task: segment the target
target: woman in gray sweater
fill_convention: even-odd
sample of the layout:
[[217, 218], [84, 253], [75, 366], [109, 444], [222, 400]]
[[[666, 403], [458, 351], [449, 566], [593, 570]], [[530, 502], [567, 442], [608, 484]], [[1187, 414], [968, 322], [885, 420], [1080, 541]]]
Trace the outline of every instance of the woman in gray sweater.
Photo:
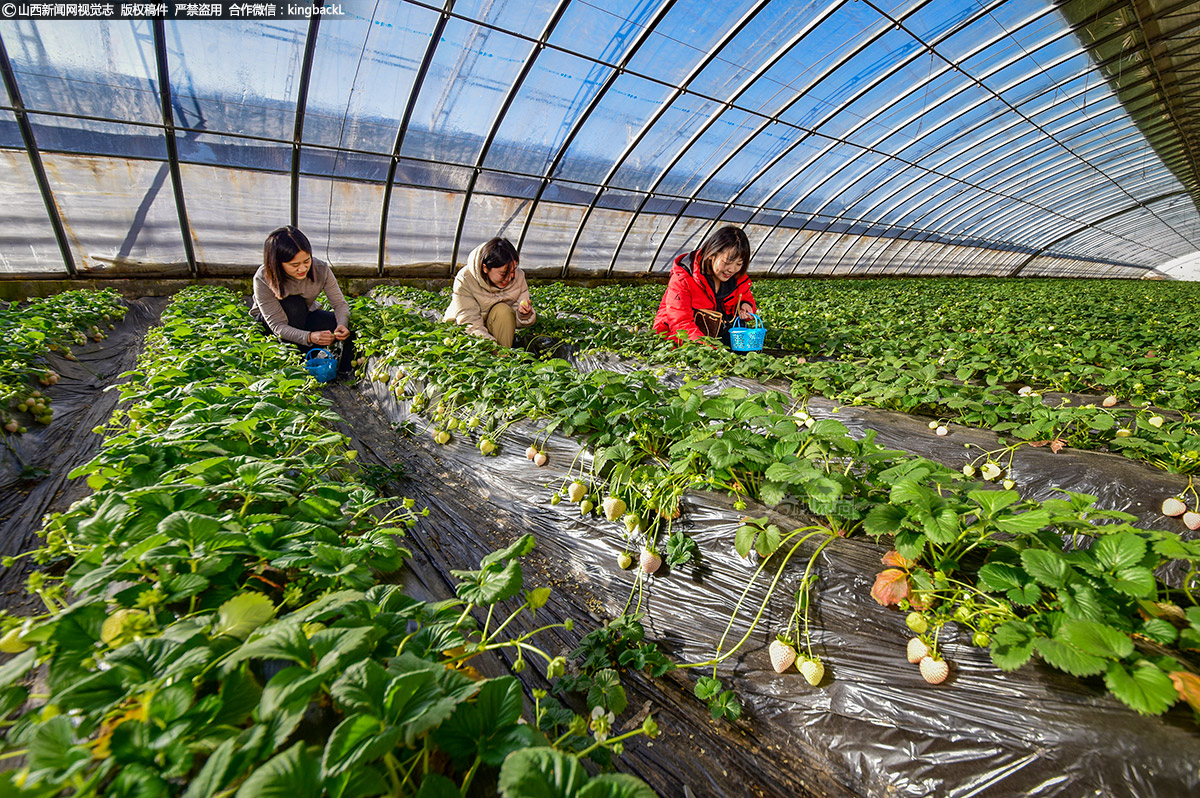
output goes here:
[[[339, 366], [339, 377], [352, 373], [353, 349], [353, 333], [348, 329], [349, 307], [328, 264], [313, 257], [311, 243], [298, 228], [289, 225], [274, 230], [265, 240], [263, 265], [258, 268], [253, 279], [253, 299], [250, 312], [253, 318], [262, 322], [269, 332], [288, 342], [295, 343], [303, 354], [315, 347], [328, 347], [336, 341], [342, 342]], [[320, 309], [317, 300], [324, 292], [333, 312]]]

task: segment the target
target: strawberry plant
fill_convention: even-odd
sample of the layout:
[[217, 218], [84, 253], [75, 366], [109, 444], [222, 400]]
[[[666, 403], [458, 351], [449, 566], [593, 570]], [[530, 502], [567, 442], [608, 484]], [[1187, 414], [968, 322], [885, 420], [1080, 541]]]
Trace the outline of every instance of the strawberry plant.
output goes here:
[[44, 395], [38, 386], [51, 387], [59, 381], [59, 375], [46, 361], [47, 355], [55, 351], [71, 361], [75, 358], [71, 347], [86, 344], [89, 339], [102, 340], [127, 311], [123, 301], [112, 288], [96, 291], [83, 290], [60, 293], [47, 298], [33, 300], [19, 307], [0, 302], [0, 396], [4, 399], [0, 412], [0, 424], [8, 434], [24, 433], [28, 423], [50, 424], [53, 418], [49, 397]]
[[[1181, 698], [1192, 703], [1190, 637], [1183, 632], [1198, 580], [1196, 545], [1170, 533], [1134, 529], [1125, 514], [1097, 510], [1086, 496], [1041, 503], [1023, 500], [1012, 490], [983, 489], [1000, 480], [1016, 446], [1051, 445], [1079, 432], [1073, 417], [1104, 428], [1103, 416], [1079, 405], [1048, 406], [1036, 395], [989, 385], [990, 395], [1008, 394], [1032, 427], [1013, 431], [1019, 440], [983, 454], [968, 474], [876, 445], [871, 431], [856, 439], [839, 421], [814, 419], [790, 397], [778, 391], [710, 388], [698, 379], [668, 386], [654, 368], [617, 373], [597, 368], [582, 373], [560, 360], [542, 361], [520, 350], [498, 360], [490, 343], [447, 335], [447, 328], [394, 306], [373, 306], [374, 368], [392, 375], [389, 385], [417, 414], [431, 407], [479, 420], [480, 433], [499, 439], [518, 418], [578, 438], [593, 454], [585, 473], [580, 454], [555, 495], [626, 510], [615, 528], [625, 550], [643, 548], [642, 560], [657, 572], [664, 542], [681, 556], [686, 545], [672, 528], [684, 491], [708, 489], [730, 494], [736, 503], [795, 504], [820, 522], [785, 534], [766, 519], [746, 521], [735, 537], [739, 555], [755, 552], [761, 560], [734, 609], [724, 636], [729, 634], [754, 581], [767, 566], [776, 570], [745, 635], [727, 651], [723, 637], [712, 660], [680, 667], [714, 667], [695, 687], [716, 717], [735, 718], [737, 700], [718, 680], [716, 667], [749, 639], [797, 548], [813, 536], [825, 536], [809, 559], [797, 600], [806, 621], [814, 560], [830, 539], [868, 534], [893, 547], [872, 591], [880, 604], [918, 611], [928, 679], [944, 678], [940, 638], [961, 625], [978, 645], [987, 646], [999, 667], [1017, 667], [1034, 655], [1069, 672], [1096, 669], [1097, 662], [1076, 656], [1087, 653], [1113, 667], [1112, 692], [1140, 711], [1160, 711]], [[1136, 641], [1155, 633], [1172, 653], [1149, 657], [1113, 643], [1108, 657], [1056, 636], [1065, 619], [1100, 624]], [[733, 356], [704, 347], [672, 349], [669, 344], [646, 349], [685, 370], [727, 364]], [[1141, 405], [1125, 421], [1158, 432], [1169, 423]], [[647, 580], [637, 573], [625, 612], [637, 618]], [[1132, 538], [1122, 538], [1120, 557], [1099, 543], [1125, 533], [1143, 542], [1135, 563]], [[1156, 569], [1181, 563], [1187, 575], [1168, 584], [1154, 576]], [[1156, 684], [1157, 704], [1140, 700], [1128, 686]], [[956, 391], [963, 386], [940, 376], [936, 363], [921, 367], [923, 381], [940, 379]], [[590, 322], [558, 316], [562, 330], [591, 331]], [[810, 649], [806, 677], [819, 682], [824, 668]], [[1038, 568], [1062, 560], [1078, 570], [1070, 576]], [[930, 401], [943, 419], [951, 418], [941, 393]], [[1175, 685], [1169, 702], [1165, 684]], [[1050, 350], [1037, 356], [1052, 361]]]
[[[223, 289], [192, 289], [175, 297], [122, 390], [124, 401], [95, 460], [76, 471], [95, 492], [48, 521], [35, 559], [49, 568], [31, 575], [29, 587], [47, 606], [43, 616], [0, 620], [0, 648], [15, 656], [0, 669], [0, 700], [6, 724], [0, 758], [24, 757], [24, 766], [0, 775], [0, 785], [14, 794], [266, 795], [299, 788], [306, 795], [366, 796], [465, 792], [482, 778], [500, 780], [515, 790], [571, 771], [573, 784], [603, 795], [650, 795], [627, 777], [580, 775], [578, 757], [618, 748], [630, 735], [657, 733], [652, 719], [622, 735], [573, 715], [557, 720], [581, 732], [556, 741], [565, 750], [509, 758], [549, 739], [522, 720], [523, 696], [515, 677], [477, 678], [468, 660], [501, 647], [540, 660], [551, 678], [562, 676], [564, 661], [540, 651], [529, 633], [503, 637], [517, 615], [534, 616], [549, 596], [548, 588], [524, 589], [519, 560], [533, 544], [528, 536], [482, 559], [479, 569], [459, 572], [458, 599], [432, 603], [416, 601], [383, 580], [408, 554], [396, 541], [420, 517], [412, 501], [379, 494], [358, 478], [358, 465], [291, 348], [246, 328], [243, 305]], [[34, 669], [45, 667], [45, 689], [33, 696], [26, 685]]]

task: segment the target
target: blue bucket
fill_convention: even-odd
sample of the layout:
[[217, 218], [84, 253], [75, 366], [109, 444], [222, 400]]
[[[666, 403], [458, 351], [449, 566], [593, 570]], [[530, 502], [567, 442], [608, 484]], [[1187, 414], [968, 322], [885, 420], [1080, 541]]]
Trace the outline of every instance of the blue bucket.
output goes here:
[[338, 361], [329, 350], [322, 348], [314, 348], [308, 352], [304, 365], [309, 374], [319, 382], [324, 383], [333, 380], [337, 373]]
[[766, 329], [760, 317], [756, 314], [752, 314], [757, 326], [752, 328], [748, 328], [742, 325], [740, 315], [735, 318], [734, 326], [729, 329], [731, 350], [743, 352], [760, 351], [764, 344]]

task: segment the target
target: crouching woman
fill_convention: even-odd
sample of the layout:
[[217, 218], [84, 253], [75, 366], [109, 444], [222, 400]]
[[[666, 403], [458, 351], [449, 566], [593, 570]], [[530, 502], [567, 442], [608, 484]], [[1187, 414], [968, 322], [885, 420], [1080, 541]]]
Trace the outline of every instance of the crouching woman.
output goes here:
[[667, 338], [685, 337], [692, 340], [707, 336], [719, 338], [726, 346], [730, 345], [729, 331], [735, 316], [746, 322], [752, 320], [756, 305], [751, 289], [751, 281], [747, 274], [750, 256], [749, 242], [744, 232], [739, 228], [727, 226], [718, 230], [704, 241], [698, 250], [679, 255], [673, 265], [668, 284], [654, 322], [654, 329]]
[[[271, 334], [296, 345], [303, 354], [316, 347], [328, 347], [336, 342], [342, 342], [338, 373], [344, 377], [352, 372], [353, 350], [353, 334], [348, 327], [349, 307], [328, 264], [313, 257], [311, 243], [298, 228], [289, 225], [277, 229], [269, 234], [265, 242], [263, 263], [253, 277], [253, 300], [250, 312], [252, 317], [261, 322]], [[317, 301], [323, 293], [332, 308], [332, 312], [321, 309]]]
[[466, 265], [455, 277], [450, 304], [444, 314], [443, 321], [457, 323], [466, 327], [470, 333], [496, 342], [511, 349], [516, 329], [532, 326], [536, 320], [525, 275], [520, 268], [517, 250], [508, 239], [496, 237], [470, 251]]

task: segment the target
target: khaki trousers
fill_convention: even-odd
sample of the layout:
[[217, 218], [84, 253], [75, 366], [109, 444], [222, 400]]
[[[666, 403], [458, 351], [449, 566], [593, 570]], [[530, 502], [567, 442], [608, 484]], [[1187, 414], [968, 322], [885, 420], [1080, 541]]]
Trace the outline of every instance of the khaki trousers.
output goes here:
[[488, 330], [501, 346], [511, 349], [516, 329], [516, 318], [515, 313], [511, 306], [504, 302], [499, 302], [490, 309], [485, 324]]

